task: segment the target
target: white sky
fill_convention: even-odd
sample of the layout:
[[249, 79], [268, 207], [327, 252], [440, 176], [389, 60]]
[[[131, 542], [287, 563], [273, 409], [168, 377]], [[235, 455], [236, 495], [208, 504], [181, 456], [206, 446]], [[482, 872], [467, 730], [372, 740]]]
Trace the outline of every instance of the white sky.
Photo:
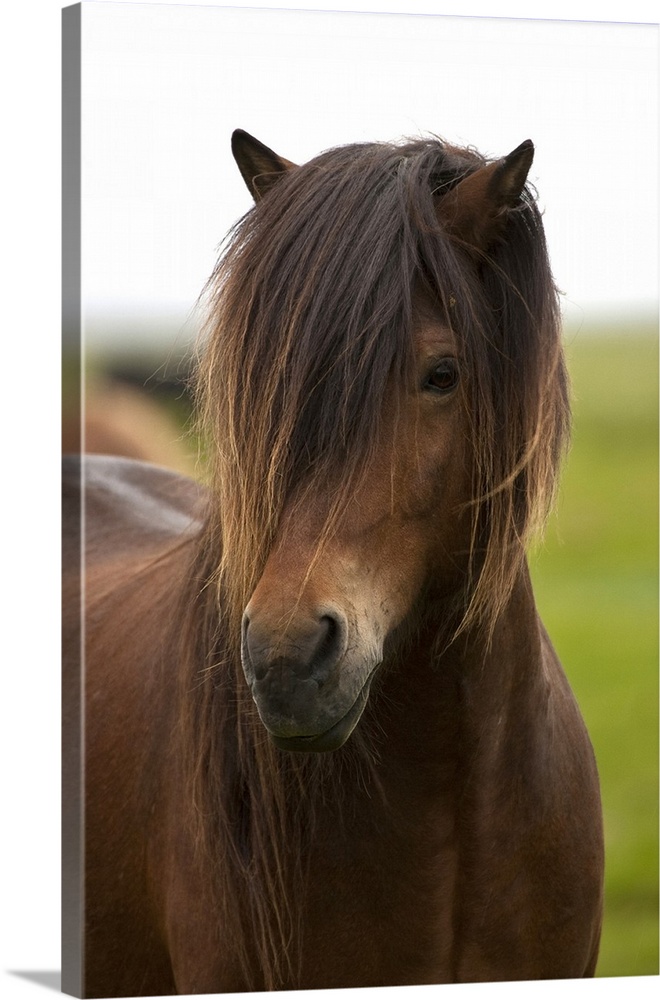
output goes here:
[[[233, 128], [243, 127], [290, 159], [301, 162], [333, 144], [357, 140], [386, 139], [434, 131], [453, 141], [475, 145], [488, 155], [503, 155], [529, 136], [538, 149], [530, 177], [538, 186], [557, 283], [566, 294], [566, 314], [587, 320], [597, 312], [636, 312], [652, 305], [657, 296], [657, 119], [657, 27], [647, 25], [432, 15], [245, 9], [206, 5], [90, 2], [83, 3], [83, 273], [89, 347], [118, 320], [168, 316], [176, 327], [182, 325], [215, 261], [216, 247], [232, 222], [248, 208], [251, 201], [232, 160], [229, 141]], [[447, 9], [447, 4], [410, 4], [407, 11]], [[490, 4], [493, 11], [507, 14], [511, 5]], [[123, 346], [120, 331], [109, 330], [115, 345]], [[581, 5], [573, 0], [571, 17], [581, 16]], [[554, 16], [566, 16], [561, 4], [554, 3]], [[470, 14], [471, 4], [456, 5]]]

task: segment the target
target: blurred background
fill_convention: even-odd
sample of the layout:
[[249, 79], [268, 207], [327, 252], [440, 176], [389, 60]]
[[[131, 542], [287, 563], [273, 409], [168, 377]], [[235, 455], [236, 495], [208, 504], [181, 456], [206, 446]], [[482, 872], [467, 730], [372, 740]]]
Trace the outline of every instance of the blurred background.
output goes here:
[[[563, 293], [565, 339], [574, 392], [574, 434], [555, 517], [531, 559], [539, 607], [580, 703], [596, 750], [602, 781], [607, 848], [606, 913], [599, 973], [602, 977], [658, 974], [658, 718], [657, 525], [658, 446], [657, 213], [657, 29], [654, 25], [409, 14], [353, 13], [100, 2], [83, 5], [82, 96], [82, 298], [86, 448], [150, 458], [194, 475], [202, 474], [189, 428], [189, 403], [185, 383], [199, 326], [198, 296], [212, 269], [220, 240], [251, 203], [231, 156], [229, 142], [233, 128], [244, 128], [292, 161], [303, 161], [334, 144], [433, 133], [491, 156], [504, 155], [528, 137], [537, 147], [530, 179], [538, 188], [556, 280]], [[64, 354], [64, 450], [79, 450], [81, 437], [75, 373], [77, 360]]]

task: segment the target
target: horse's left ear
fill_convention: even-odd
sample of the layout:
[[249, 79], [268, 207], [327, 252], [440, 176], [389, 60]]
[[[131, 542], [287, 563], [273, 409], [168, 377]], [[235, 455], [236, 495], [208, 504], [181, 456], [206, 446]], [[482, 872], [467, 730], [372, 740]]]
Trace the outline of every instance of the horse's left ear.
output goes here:
[[259, 200], [272, 185], [279, 179], [281, 175], [295, 166], [292, 162], [278, 155], [271, 149], [243, 130], [238, 129], [233, 132], [231, 142], [233, 154], [242, 176], [255, 201]]
[[470, 174], [439, 200], [437, 208], [439, 219], [447, 230], [462, 241], [480, 250], [485, 250], [495, 241], [502, 230], [508, 214], [519, 202], [534, 155], [534, 147], [531, 140], [526, 140], [508, 155], [481, 168]]

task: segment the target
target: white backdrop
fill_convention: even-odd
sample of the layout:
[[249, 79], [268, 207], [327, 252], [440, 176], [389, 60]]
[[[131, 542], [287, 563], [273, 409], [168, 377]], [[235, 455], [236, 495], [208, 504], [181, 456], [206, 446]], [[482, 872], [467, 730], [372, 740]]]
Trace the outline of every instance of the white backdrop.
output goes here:
[[538, 148], [530, 177], [539, 187], [556, 279], [564, 293], [568, 316], [590, 320], [596, 312], [616, 317], [651, 308], [657, 296], [657, 35], [652, 26], [411, 14], [381, 14], [98, 3], [90, 3], [83, 11], [83, 275], [89, 345], [130, 346], [135, 320], [183, 322], [212, 267], [216, 246], [232, 222], [249, 207], [250, 199], [230, 155], [231, 130], [241, 126], [297, 163], [334, 144], [435, 132], [461, 144], [473, 144], [488, 155], [503, 155], [530, 136]]
[[[3, 108], [3, 155], [0, 159], [3, 195], [2, 270], [5, 312], [3, 390], [2, 566], [4, 571], [1, 725], [2, 776], [0, 973], [2, 994], [6, 999], [49, 997], [41, 982], [52, 983], [60, 964], [59, 927], [59, 554], [59, 370], [60, 336], [59, 0], [30, 0], [6, 6], [0, 35]], [[564, 173], [559, 203], [551, 199], [549, 152], [542, 141], [547, 124], [536, 114], [530, 128], [486, 131], [488, 120], [475, 131], [470, 107], [459, 115], [457, 102], [440, 87], [424, 106], [434, 113], [431, 121], [415, 107], [398, 108], [396, 122], [374, 117], [374, 138], [386, 138], [414, 128], [440, 131], [502, 153], [529, 134], [540, 146], [535, 168], [550, 228], [555, 226], [554, 213], [564, 213], [566, 187], [574, 182]], [[657, 147], [657, 124], [627, 132], [638, 105], [645, 114], [658, 98], [655, 84], [650, 93], [642, 92], [624, 106], [617, 101], [600, 116], [611, 128], [611, 154], [626, 146], [626, 158], [597, 207], [605, 214], [636, 204], [636, 224], [628, 229], [632, 243], [655, 219], [645, 199], [658, 189], [655, 177], [648, 192], [648, 168]], [[539, 0], [533, 4], [503, 0], [409, 1], [327, 0], [334, 8], [393, 9], [467, 15], [534, 16], [652, 21], [658, 17], [655, 0]], [[269, 121], [226, 116], [214, 129], [212, 121], [204, 121], [204, 155], [195, 166], [196, 184], [228, 162], [227, 127], [244, 126], [292, 158], [307, 156], [332, 142], [354, 138], [358, 127], [352, 116], [354, 96], [348, 95], [343, 122], [351, 121], [351, 130], [325, 131], [325, 112], [317, 105], [309, 118], [284, 133], [285, 105], [272, 133]], [[575, 993], [581, 997], [656, 996], [657, 978], [570, 983], [510, 984], [442, 989], [447, 997], [523, 998]], [[198, 261], [173, 299], [197, 295], [197, 273], [205, 270], [224, 228], [223, 213], [247, 208], [246, 194], [234, 177], [230, 198], [217, 188], [205, 204], [209, 217]], [[573, 117], [580, 90], [593, 86], [575, 63], [575, 86], [553, 110], [553, 121]], [[533, 106], [534, 89], [548, 85], [532, 72], [543, 56], [537, 48], [528, 60], [529, 72], [513, 106]], [[621, 245], [615, 235], [603, 245], [590, 242], [579, 251], [605, 259]], [[624, 94], [631, 79], [615, 60], [619, 93]], [[493, 83], [478, 88], [481, 102], [492, 108]], [[582, 146], [591, 149], [591, 125], [585, 120]], [[323, 7], [323, 2], [290, 0], [288, 6]], [[253, 65], [248, 46], [242, 55], [245, 69]], [[559, 270], [560, 247], [555, 238], [553, 252]], [[559, 142], [568, 157], [577, 147]], [[571, 225], [579, 226], [580, 199]], [[233, 91], [223, 98], [227, 105], [236, 98]], [[490, 53], [509, 72], [512, 66]], [[112, 271], [112, 288], [118, 288], [117, 275]], [[581, 198], [592, 198], [587, 187]]]

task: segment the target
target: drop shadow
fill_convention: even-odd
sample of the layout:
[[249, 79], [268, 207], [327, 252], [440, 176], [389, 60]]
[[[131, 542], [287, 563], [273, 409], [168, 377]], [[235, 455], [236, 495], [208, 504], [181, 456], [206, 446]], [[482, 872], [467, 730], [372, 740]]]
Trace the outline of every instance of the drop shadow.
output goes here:
[[38, 970], [6, 970], [12, 975], [25, 979], [45, 988], [59, 992], [61, 991], [61, 970], [48, 971]]

